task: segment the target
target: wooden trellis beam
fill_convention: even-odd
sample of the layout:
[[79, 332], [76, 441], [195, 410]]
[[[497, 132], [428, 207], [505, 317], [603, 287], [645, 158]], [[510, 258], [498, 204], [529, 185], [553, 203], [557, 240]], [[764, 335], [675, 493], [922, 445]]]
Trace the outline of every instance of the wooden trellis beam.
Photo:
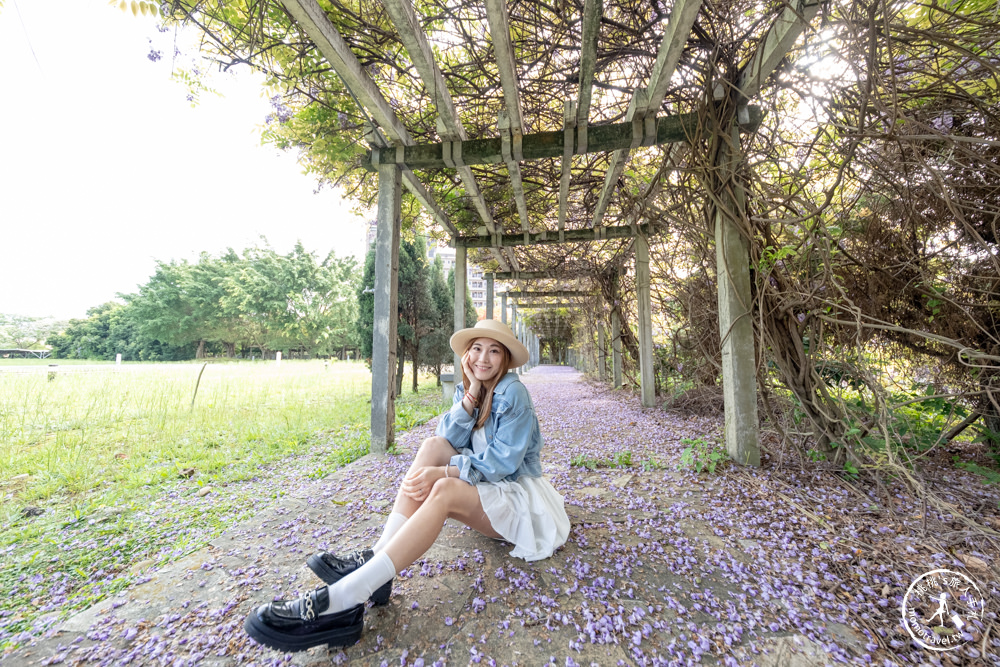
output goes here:
[[589, 297], [600, 296], [599, 292], [587, 291], [557, 290], [551, 291], [531, 291], [514, 290], [506, 292], [508, 296], [519, 299], [535, 297], [558, 297], [562, 298], [569, 297]]
[[[593, 81], [596, 68], [596, 56], [603, 5], [602, 0], [585, 0], [582, 17], [580, 66], [579, 73], [579, 90], [576, 102], [567, 100], [564, 117], [564, 131], [573, 128], [577, 128], [578, 141], [584, 153], [588, 143], [589, 112], [592, 94]], [[568, 198], [571, 175], [573, 148], [572, 136], [567, 131], [564, 143], [564, 148], [561, 169], [558, 228], [564, 229], [568, 206]]]
[[764, 82], [777, 67], [798, 38], [818, 12], [820, 4], [817, 0], [796, 0], [784, 8], [781, 14], [768, 30], [764, 38], [746, 66], [741, 71], [739, 82], [740, 91], [745, 99], [750, 99], [758, 94]]
[[492, 247], [497, 248], [515, 246], [553, 244], [572, 242], [583, 242], [632, 237], [640, 234], [649, 236], [655, 232], [650, 222], [639, 225], [564, 230], [560, 232], [546, 231], [535, 233], [527, 232], [520, 234], [497, 234], [482, 236], [453, 237], [450, 243], [453, 247], [476, 248]]
[[577, 101], [576, 118], [578, 127], [583, 129], [582, 142], [585, 147], [587, 142], [586, 131], [589, 118], [589, 111], [591, 103], [593, 81], [596, 68], [596, 58], [601, 19], [603, 12], [603, 0], [585, 0], [582, 21], [579, 92]]
[[[433, 169], [454, 167], [456, 157], [464, 165], [495, 164], [503, 161], [501, 137], [418, 145], [407, 145], [401, 149], [373, 147], [363, 166], [372, 171], [380, 164], [393, 163], [413, 169]], [[697, 135], [700, 128], [700, 115], [696, 112], [657, 117], [638, 128], [640, 135], [649, 145], [684, 142]], [[590, 126], [586, 146], [581, 147], [579, 127], [572, 130], [574, 155], [627, 148], [632, 144], [635, 128], [632, 122]], [[570, 130], [533, 133], [522, 138], [522, 157], [526, 160], [559, 157], [563, 154], [565, 136]], [[739, 122], [741, 132], [754, 132], [762, 120], [762, 112], [759, 106], [748, 106], [746, 117]], [[446, 150], [452, 161], [449, 165], [443, 158]]]
[[[436, 62], [429, 42], [412, 5], [409, 0], [384, 0], [383, 4], [391, 17], [403, 44], [438, 112], [439, 126], [442, 138], [449, 141], [465, 141], [468, 136], [458, 114], [442, 73]], [[462, 165], [457, 168], [457, 172], [468, 195], [476, 209], [487, 230], [493, 234], [496, 230], [494, 220], [470, 167]], [[501, 266], [506, 266], [506, 261], [500, 253], [494, 251], [494, 256]]]
[[596, 270], [592, 267], [570, 267], [568, 268], [556, 269], [541, 271], [520, 271], [498, 272], [494, 274], [495, 279], [508, 281], [523, 280], [564, 279], [568, 279], [576, 277], [590, 277]]
[[[414, 141], [389, 104], [336, 29], [315, 0], [282, 0], [288, 11], [303, 28], [320, 51], [358, 100], [372, 116], [393, 143], [400, 147], [414, 145]], [[402, 183], [417, 199], [437, 222], [451, 234], [457, 234], [457, 230], [444, 213], [435, 203], [431, 195], [408, 167], [402, 166]]]
[[[670, 19], [658, 52], [656, 62], [647, 87], [635, 91], [626, 115], [627, 123], [648, 123], [660, 109], [669, 84], [701, 6], [703, 0], [677, 0], [671, 12]], [[641, 145], [651, 145], [645, 142], [638, 143], [634, 141], [628, 146], [617, 149], [612, 156], [601, 193], [594, 211], [593, 227], [600, 226], [609, 203], [628, 158], [631, 150]]]
[[541, 310], [578, 307], [584, 305], [588, 305], [588, 303], [584, 301], [571, 301], [573, 302], [551, 303], [526, 303], [518, 302], [518, 308], [522, 310]]
[[508, 169], [516, 204], [524, 232], [530, 229], [522, 180], [519, 164], [521, 157], [521, 144], [524, 129], [514, 51], [510, 36], [510, 28], [506, 4], [506, 0], [486, 0], [486, 12], [505, 103], [505, 113], [501, 114], [499, 128], [502, 138], [510, 140], [503, 142], [504, 161]]

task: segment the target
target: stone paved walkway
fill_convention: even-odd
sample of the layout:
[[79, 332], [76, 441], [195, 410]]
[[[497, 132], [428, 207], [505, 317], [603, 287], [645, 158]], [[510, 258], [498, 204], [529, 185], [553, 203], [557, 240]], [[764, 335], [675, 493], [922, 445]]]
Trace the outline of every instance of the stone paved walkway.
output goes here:
[[708, 477], [678, 472], [682, 437], [717, 439], [720, 426], [715, 420], [678, 417], [657, 409], [642, 409], [633, 397], [589, 385], [572, 368], [538, 367], [523, 376], [534, 398], [546, 441], [543, 464], [550, 481], [564, 496], [573, 527], [568, 544], [548, 560], [530, 564], [507, 556], [510, 547], [449, 522], [435, 546], [396, 581], [390, 604], [368, 610], [362, 641], [344, 650], [320, 648], [290, 656], [260, 647], [243, 635], [242, 622], [253, 606], [273, 598], [294, 596], [320, 583], [303, 564], [307, 555], [319, 549], [345, 550], [373, 544], [413, 450], [434, 429], [435, 421], [400, 436], [399, 454], [381, 459], [366, 457], [322, 480], [304, 480], [278, 501], [262, 500], [257, 516], [121, 594], [75, 616], [48, 637], [5, 657], [7, 664], [272, 665], [459, 665], [776, 664], [803, 665], [852, 660], [866, 649], [850, 615], [820, 621], [799, 606], [793, 595], [779, 596], [768, 580], [782, 564], [756, 541], [712, 514], [719, 506], [740, 501], [724, 474]]

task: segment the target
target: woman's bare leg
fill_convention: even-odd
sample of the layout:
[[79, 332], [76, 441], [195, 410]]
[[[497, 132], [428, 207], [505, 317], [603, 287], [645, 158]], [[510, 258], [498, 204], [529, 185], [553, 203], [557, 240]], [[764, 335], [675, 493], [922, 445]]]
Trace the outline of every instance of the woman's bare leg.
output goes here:
[[427, 551], [439, 535], [446, 519], [453, 518], [489, 537], [501, 537], [493, 528], [484, 512], [477, 488], [457, 478], [443, 478], [435, 483], [427, 499], [418, 505], [407, 521], [392, 538], [384, 550], [389, 557], [398, 572], [406, 568]]
[[[410, 467], [410, 471], [429, 466], [443, 466], [449, 463], [451, 458], [458, 453], [445, 437], [434, 436], [424, 440], [418, 450], [413, 462]], [[399, 490], [392, 511], [399, 513], [407, 517], [412, 517], [415, 511], [428, 500], [418, 501], [403, 494], [401, 490]]]

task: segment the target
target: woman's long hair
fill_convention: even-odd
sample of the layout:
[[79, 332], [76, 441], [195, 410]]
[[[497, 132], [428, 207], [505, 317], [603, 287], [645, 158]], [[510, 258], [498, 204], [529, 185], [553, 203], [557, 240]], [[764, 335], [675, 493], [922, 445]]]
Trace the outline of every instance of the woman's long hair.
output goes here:
[[[489, 419], [494, 389], [510, 368], [511, 358], [511, 353], [505, 345], [499, 344], [501, 351], [501, 363], [502, 369], [492, 378], [482, 384], [479, 396], [475, 396], [480, 407], [480, 412], [474, 428], [482, 428]], [[463, 366], [462, 371], [463, 388], [468, 388], [470, 383]], [[463, 354], [467, 354], [478, 338], [470, 340]]]

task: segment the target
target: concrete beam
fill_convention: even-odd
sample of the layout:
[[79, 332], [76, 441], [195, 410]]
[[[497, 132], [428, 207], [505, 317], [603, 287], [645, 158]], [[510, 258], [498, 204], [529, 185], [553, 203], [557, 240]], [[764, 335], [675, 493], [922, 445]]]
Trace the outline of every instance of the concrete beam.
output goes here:
[[[283, 4], [304, 30], [359, 102], [371, 115], [396, 146], [414, 145], [414, 141], [374, 82], [363, 68], [349, 46], [326, 16], [323, 10], [315, 0], [283, 0]], [[415, 196], [435, 220], [452, 234], [458, 232], [434, 201], [432, 197], [408, 168], [404, 168], [403, 181], [408, 190]]]
[[[626, 123], [634, 127], [632, 136], [645, 136], [648, 131], [637, 126], [647, 126], [650, 119], [655, 117], [663, 101], [671, 78], [675, 70], [703, 0], [677, 0], [671, 12], [669, 22], [660, 45], [648, 87], [635, 90], [626, 115]], [[640, 141], [633, 140], [629, 146], [620, 148], [614, 152], [607, 170], [604, 185], [594, 212], [593, 227], [600, 226], [631, 150], [641, 145], [653, 145], [644, 139]]]
[[517, 302], [517, 306], [523, 310], [535, 310], [558, 309], [563, 308], [567, 309], [578, 308], [582, 306], [588, 305], [587, 302], [573, 302], [551, 303], [529, 303]]
[[561, 232], [545, 231], [534, 233], [526, 232], [522, 234], [497, 234], [486, 236], [453, 237], [451, 243], [454, 247], [475, 248], [497, 248], [528, 245], [558, 244], [569, 242], [585, 242], [634, 237], [640, 234], [653, 235], [655, 232], [651, 222], [638, 225], [565, 230]]
[[[456, 155], [464, 165], [497, 164], [503, 162], [502, 138], [492, 138], [418, 145], [406, 145], [402, 150], [373, 148], [363, 163], [364, 168], [372, 170], [380, 163], [392, 163], [418, 170], [454, 167]], [[640, 130], [640, 141], [644, 138], [652, 145], [687, 141], [702, 132], [699, 113], [691, 112], [654, 118], [647, 134], [645, 123]], [[628, 148], [633, 143], [634, 125], [630, 122], [592, 126], [588, 130], [587, 145], [580, 144], [580, 127], [573, 129], [574, 155]], [[563, 156], [565, 131], [549, 131], [525, 135], [522, 139], [522, 156], [525, 161]], [[749, 106], [747, 116], [740, 124], [741, 131], [754, 132], [762, 120], [762, 112], [759, 106]], [[450, 161], [444, 160], [446, 150]]]
[[554, 290], [546, 291], [534, 291], [512, 290], [505, 293], [513, 298], [538, 297], [574, 297], [583, 296], [590, 297], [599, 296], [600, 292], [590, 291]]
[[[442, 138], [449, 141], [465, 141], [468, 136], [458, 115], [443, 75], [434, 58], [432, 49], [410, 0], [385, 0], [384, 5], [417, 72], [438, 112], [438, 126]], [[482, 222], [489, 232], [493, 233], [496, 229], [492, 215], [470, 167], [462, 165], [457, 167], [459, 177]], [[493, 255], [502, 266], [506, 266], [505, 258], [497, 252]]]
[[505, 109], [500, 118], [499, 127], [502, 139], [509, 136], [509, 143], [503, 152], [523, 230], [530, 230], [521, 175], [518, 162], [521, 158], [521, 148], [524, 124], [522, 114], [515, 54], [511, 40], [508, 13], [505, 0], [486, 0], [485, 4], [488, 23], [504, 98]]
[[581, 37], [581, 49], [579, 71], [579, 85], [576, 110], [576, 126], [587, 128], [592, 94], [592, 87], [596, 66], [596, 58], [600, 29], [600, 22], [603, 12], [603, 0], [585, 0], [582, 18]]
[[372, 372], [371, 431], [371, 454], [384, 455], [394, 443], [395, 412], [394, 408], [397, 347], [398, 262], [401, 230], [401, 169], [386, 164], [379, 168], [379, 182], [376, 239], [374, 313]]
[[771, 26], [752, 57], [740, 73], [739, 88], [744, 99], [750, 99], [756, 96], [767, 79], [776, 68], [819, 11], [820, 3], [815, 0], [793, 0], [790, 4], [785, 6], [780, 15]]
[[558, 230], [564, 229], [568, 208], [568, 199], [571, 176], [572, 159], [574, 150], [573, 141], [573, 130], [576, 126], [577, 121], [576, 114], [576, 104], [571, 100], [567, 100], [564, 109], [564, 141], [561, 165], [558, 218]]

